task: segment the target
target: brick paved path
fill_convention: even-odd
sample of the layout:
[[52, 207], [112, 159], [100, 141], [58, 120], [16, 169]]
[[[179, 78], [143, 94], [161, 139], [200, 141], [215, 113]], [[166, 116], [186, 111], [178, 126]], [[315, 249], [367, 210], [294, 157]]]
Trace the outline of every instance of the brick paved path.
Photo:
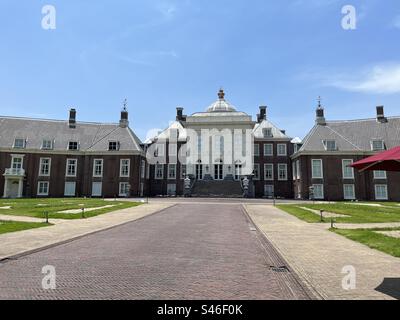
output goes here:
[[[271, 265], [280, 266], [284, 263], [271, 246], [253, 229], [239, 205], [184, 204], [169, 209], [147, 218], [82, 238], [78, 240], [0, 264], [0, 299], [305, 299], [309, 297], [292, 273], [275, 272], [270, 269]], [[45, 291], [41, 289], [42, 276], [41, 271], [44, 265], [52, 265], [56, 267], [57, 277], [57, 290]]]

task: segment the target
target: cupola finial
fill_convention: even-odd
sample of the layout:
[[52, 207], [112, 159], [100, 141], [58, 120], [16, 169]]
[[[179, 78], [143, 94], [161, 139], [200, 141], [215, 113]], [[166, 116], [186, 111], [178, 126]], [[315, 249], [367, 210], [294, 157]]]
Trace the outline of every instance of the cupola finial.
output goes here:
[[219, 91], [218, 96], [220, 100], [224, 100], [225, 96], [224, 90], [221, 88]]

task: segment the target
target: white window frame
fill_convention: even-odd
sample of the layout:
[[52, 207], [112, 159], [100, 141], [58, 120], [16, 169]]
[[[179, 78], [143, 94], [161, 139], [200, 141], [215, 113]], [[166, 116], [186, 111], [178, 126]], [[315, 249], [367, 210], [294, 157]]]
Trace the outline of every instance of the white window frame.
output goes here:
[[[102, 159], [94, 159], [93, 162], [93, 177], [95, 177], [99, 178], [103, 177], [104, 167], [104, 160]], [[101, 174], [97, 174], [96, 171], [96, 162], [97, 162], [100, 161], [101, 163]]]
[[[177, 174], [177, 165], [175, 164], [168, 164], [168, 171], [167, 169], [168, 173], [167, 173], [168, 175], [168, 180], [176, 180]], [[174, 176], [171, 177], [170, 175], [171, 173], [171, 168], [174, 168]]]
[[[49, 194], [49, 185], [50, 185], [49, 181], [38, 181], [37, 191], [37, 195], [40, 196], [48, 196]], [[47, 185], [47, 192], [40, 192], [40, 188], [41, 184]]]
[[[64, 186], [64, 196], [67, 197], [75, 197], [76, 195], [76, 182], [74, 181], [65, 181]], [[67, 183], [69, 185], [74, 185], [74, 194], [67, 194], [66, 191], [66, 187]]]
[[[375, 140], [371, 140], [371, 150], [374, 151], [378, 152], [380, 151], [384, 151], [386, 149], [385, 146], [385, 141], [380, 139], [373, 139]], [[378, 149], [374, 148], [374, 143], [375, 143], [378, 142], [382, 143], [382, 149]]]
[[254, 155], [255, 157], [259, 157], [260, 155], [260, 145], [258, 144], [254, 144]]
[[[155, 180], [163, 180], [164, 178], [164, 165], [162, 164], [156, 164], [154, 167], [154, 176]], [[158, 169], [161, 168], [161, 176], [158, 176]]]
[[[42, 143], [41, 149], [44, 150], [53, 150], [54, 146], [54, 144], [53, 140], [48, 139], [44, 139], [43, 138]], [[47, 144], [48, 142], [49, 144], [49, 145]]]
[[[280, 156], [287, 156], [287, 144], [277, 144], [277, 155]], [[284, 151], [283, 153], [279, 152], [281, 151], [280, 148], [283, 147], [284, 147]]]
[[[260, 174], [260, 165], [259, 163], [255, 163], [254, 165], [254, 173], [255, 173], [256, 172], [258, 172], [258, 176], [257, 176], [254, 174], [254, 180], [257, 181], [259, 181], [261, 177]], [[257, 168], [259, 169], [256, 169]]]
[[[67, 150], [70, 151], [79, 151], [80, 147], [80, 142], [78, 141], [68, 141]], [[71, 146], [70, 144], [72, 143], [76, 143], [77, 145], [77, 149], [71, 149], [70, 146]]]
[[[22, 138], [16, 138], [14, 139], [13, 148], [16, 149], [25, 149], [26, 147], [26, 139]], [[22, 141], [22, 146], [17, 146], [16, 142], [18, 141], [16, 140], [21, 141]]]
[[[108, 142], [108, 151], [119, 151], [120, 147], [120, 142], [118, 141], [111, 140], [109, 141]], [[113, 145], [114, 146], [115, 143], [115, 149], [110, 147]]]
[[[278, 163], [278, 181], [288, 181], [288, 168], [287, 164], [280, 163], [279, 165]], [[285, 172], [285, 178], [281, 178], [280, 176], [280, 172], [282, 167], [284, 167], [283, 171]]]
[[[352, 163], [353, 165], [354, 161], [353, 159], [342, 159], [342, 175], [343, 179], [354, 179], [355, 177], [354, 172], [354, 168], [350, 167], [346, 167], [348, 166], [344, 163], [346, 162], [350, 162], [351, 165]], [[350, 176], [346, 176], [346, 169], [351, 169], [351, 173], [352, 173]]]
[[[271, 143], [265, 143], [263, 147], [263, 153], [264, 157], [269, 156], [269, 157], [274, 156], [274, 145]], [[266, 153], [266, 148], [267, 146], [271, 146], [271, 153], [269, 154]]]
[[146, 162], [143, 158], [141, 161], [140, 170], [140, 175], [141, 179], [145, 179], [146, 173]]
[[[38, 176], [41, 177], [49, 177], [51, 174], [51, 158], [46, 157], [44, 158], [40, 158], [39, 168], [39, 172]], [[47, 174], [43, 173], [42, 172], [43, 162], [44, 160], [48, 160], [49, 161], [48, 164], [48, 172]]]
[[[374, 170], [373, 173], [374, 180], [387, 180], [387, 171], [381, 170]], [[384, 175], [380, 176], [379, 177], [378, 173], [384, 173]]]
[[[129, 196], [130, 190], [129, 186], [130, 186], [129, 182], [120, 182], [119, 185], [119, 196], [121, 197], [125, 197]], [[122, 186], [125, 185], [123, 186], [128, 187], [128, 193], [127, 191], [126, 193], [127, 189], [122, 190]], [[121, 192], [121, 191], [125, 191], [126, 192]]]
[[300, 160], [297, 160], [296, 163], [296, 176], [297, 180], [301, 180], [301, 171]]
[[[322, 179], [324, 178], [323, 165], [323, 160], [321, 159], [311, 159], [311, 167], [312, 175], [312, 179]], [[319, 176], [316, 175], [314, 171], [314, 162], [315, 162], [317, 161], [321, 164], [320, 168], [321, 166], [321, 175]]]
[[[331, 152], [339, 150], [338, 149], [336, 140], [330, 139], [327, 140], [323, 140], [323, 144], [326, 151], [331, 151]], [[333, 142], [334, 144], [334, 148], [328, 148], [328, 144], [329, 142]]]
[[[345, 200], [354, 200], [356, 199], [355, 188], [355, 184], [344, 184], [343, 187], [343, 195]], [[352, 189], [352, 193], [353, 193], [352, 197], [350, 197], [346, 196], [346, 187], [351, 187]]]
[[[120, 159], [120, 177], [129, 178], [130, 176], [130, 159]], [[127, 167], [127, 173], [124, 172], [123, 169], [126, 165]], [[125, 162], [127, 162], [125, 166], [123, 163]]]
[[[324, 190], [324, 185], [322, 184], [313, 184], [314, 190], [314, 199], [321, 200], [325, 199]], [[321, 192], [322, 190], [321, 194], [322, 192], [321, 196], [317, 197], [316, 194], [315, 189], [316, 191], [316, 187], [321, 187]]]
[[[385, 184], [377, 184], [374, 186], [375, 192], [375, 200], [380, 200], [387, 201], [389, 198], [388, 190], [388, 186]], [[377, 190], [380, 186], [381, 187], [385, 188], [386, 192], [386, 197], [378, 197], [378, 194]]]
[[[264, 180], [267, 181], [274, 181], [274, 164], [272, 163], [265, 163], [264, 166]], [[270, 168], [272, 173], [272, 177], [271, 178], [267, 178], [267, 167], [269, 167]]]
[[[77, 177], [78, 165], [78, 159], [74, 158], [67, 158], [66, 163], [66, 177]], [[72, 174], [74, 175], [68, 173], [69, 171], [68, 172], [69, 166], [69, 161], [74, 161], [75, 163], [75, 174]]]

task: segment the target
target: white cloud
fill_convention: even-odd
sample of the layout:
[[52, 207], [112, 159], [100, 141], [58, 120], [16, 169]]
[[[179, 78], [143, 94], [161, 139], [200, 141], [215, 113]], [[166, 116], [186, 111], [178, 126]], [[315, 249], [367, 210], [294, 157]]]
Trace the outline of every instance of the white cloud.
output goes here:
[[362, 72], [355, 76], [351, 79], [347, 79], [342, 76], [338, 79], [331, 81], [330, 85], [339, 88], [349, 91], [380, 94], [389, 94], [400, 93], [400, 64], [391, 64], [389, 65], [378, 65], [367, 71]]
[[392, 24], [393, 27], [396, 28], [400, 29], [400, 15], [399, 15], [395, 17]]

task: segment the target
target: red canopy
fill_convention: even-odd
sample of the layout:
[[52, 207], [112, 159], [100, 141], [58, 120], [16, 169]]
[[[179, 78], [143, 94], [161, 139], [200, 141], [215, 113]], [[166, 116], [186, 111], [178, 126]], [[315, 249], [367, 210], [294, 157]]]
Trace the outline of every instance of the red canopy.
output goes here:
[[362, 171], [369, 170], [373, 170], [396, 171], [400, 171], [400, 146], [394, 148], [375, 155], [364, 159], [359, 161], [352, 164], [352, 167]]

